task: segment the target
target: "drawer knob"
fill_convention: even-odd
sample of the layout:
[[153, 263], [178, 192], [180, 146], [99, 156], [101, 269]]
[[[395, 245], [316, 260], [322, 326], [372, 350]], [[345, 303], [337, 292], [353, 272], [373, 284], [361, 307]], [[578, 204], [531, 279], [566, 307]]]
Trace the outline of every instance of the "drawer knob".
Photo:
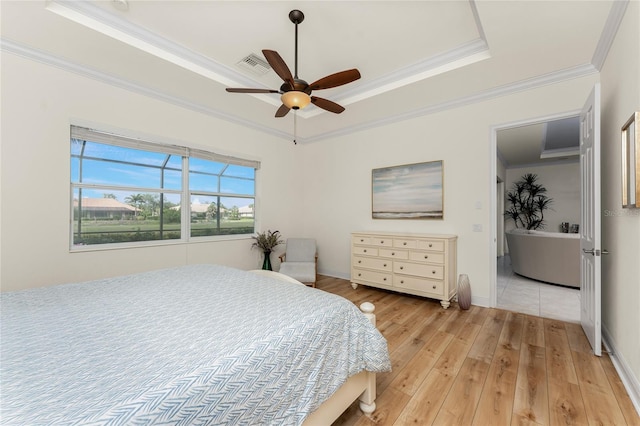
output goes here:
[[361, 262], [361, 260], [358, 260], [359, 265]]
[[406, 246], [408, 244], [406, 242], [402, 242], [404, 243], [402, 244]]
[[427, 259], [428, 259], [428, 255], [425, 255], [424, 258]]
[[379, 243], [384, 244], [384, 240], [380, 240], [382, 241]]
[[432, 247], [432, 244], [429, 244], [429, 247]]
[[405, 268], [402, 266], [401, 265], [399, 269], [402, 270]]
[[368, 251], [365, 249], [362, 251], [365, 253]]
[[361, 275], [361, 273], [358, 273], [359, 278]]
[[386, 276], [384, 279], [383, 277], [383, 281], [386, 281], [387, 280]]
[[436, 289], [436, 285], [432, 285], [434, 286], [431, 288]]
[[434, 270], [433, 269], [432, 274], [436, 274], [436, 271]]
[[388, 264], [383, 264], [383, 267], [386, 267], [387, 265]]
[[362, 240], [361, 238], [360, 242], [364, 242], [363, 238]]
[[392, 254], [393, 257], [395, 254], [395, 252], [390, 253]]
[[402, 280], [399, 282], [402, 284], [404, 284], [404, 281]]

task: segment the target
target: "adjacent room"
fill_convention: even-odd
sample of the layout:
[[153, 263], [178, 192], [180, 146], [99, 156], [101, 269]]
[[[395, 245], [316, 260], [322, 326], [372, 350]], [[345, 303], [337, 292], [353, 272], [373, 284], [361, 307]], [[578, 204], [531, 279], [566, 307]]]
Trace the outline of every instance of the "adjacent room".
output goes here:
[[[497, 138], [497, 159], [499, 174], [498, 196], [501, 200], [497, 207], [499, 212], [497, 228], [501, 244], [498, 248], [497, 271], [498, 307], [534, 315], [576, 322], [580, 322], [580, 263], [579, 258], [580, 188], [580, 124], [578, 115], [523, 125], [498, 131]], [[538, 208], [531, 210], [527, 206], [538, 200]]]
[[[282, 1], [4, 0], [0, 2], [0, 289], [1, 311], [0, 408], [3, 424], [336, 424], [558, 424], [640, 424], [640, 126], [640, 2], [634, 0], [562, 1]], [[532, 205], [515, 204], [533, 187]]]

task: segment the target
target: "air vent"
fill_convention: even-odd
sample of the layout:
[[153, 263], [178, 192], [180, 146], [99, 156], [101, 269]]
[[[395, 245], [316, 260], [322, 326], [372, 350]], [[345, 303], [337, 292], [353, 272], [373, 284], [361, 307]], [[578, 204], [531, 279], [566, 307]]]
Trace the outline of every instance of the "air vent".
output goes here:
[[253, 53], [240, 60], [237, 64], [241, 68], [242, 68], [258, 76], [261, 76], [267, 73], [271, 68], [269, 64], [264, 59]]

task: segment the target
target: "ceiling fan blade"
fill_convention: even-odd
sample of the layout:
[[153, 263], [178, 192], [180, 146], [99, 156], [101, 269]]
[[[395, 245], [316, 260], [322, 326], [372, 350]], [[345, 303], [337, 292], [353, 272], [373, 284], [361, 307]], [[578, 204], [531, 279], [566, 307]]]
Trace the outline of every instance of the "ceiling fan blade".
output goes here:
[[360, 72], [356, 69], [351, 69], [341, 72], [335, 73], [320, 79], [310, 84], [309, 86], [311, 90], [316, 90], [332, 88], [346, 84], [356, 80], [361, 77]]
[[276, 51], [268, 50], [262, 50], [264, 56], [271, 67], [276, 73], [279, 76], [293, 88], [294, 86], [294, 80], [290, 70], [280, 55]]
[[277, 118], [283, 117], [287, 115], [290, 109], [290, 108], [283, 104], [282, 104], [278, 110], [276, 112], [275, 117], [279, 117]]
[[235, 93], [279, 93], [279, 91], [277, 90], [266, 89], [250, 88], [226, 88], [227, 93], [228, 92]]
[[313, 96], [311, 96], [311, 102], [315, 105], [330, 112], [338, 114], [342, 113], [346, 109], [338, 104], [334, 102], [330, 101], [326, 99]]

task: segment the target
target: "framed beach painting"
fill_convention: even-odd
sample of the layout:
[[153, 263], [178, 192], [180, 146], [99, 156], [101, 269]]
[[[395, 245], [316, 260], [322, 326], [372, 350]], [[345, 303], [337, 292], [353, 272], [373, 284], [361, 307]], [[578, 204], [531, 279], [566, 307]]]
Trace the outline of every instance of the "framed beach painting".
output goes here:
[[443, 161], [430, 162], [420, 163], [373, 169], [372, 174], [372, 218], [377, 219], [443, 219]]

